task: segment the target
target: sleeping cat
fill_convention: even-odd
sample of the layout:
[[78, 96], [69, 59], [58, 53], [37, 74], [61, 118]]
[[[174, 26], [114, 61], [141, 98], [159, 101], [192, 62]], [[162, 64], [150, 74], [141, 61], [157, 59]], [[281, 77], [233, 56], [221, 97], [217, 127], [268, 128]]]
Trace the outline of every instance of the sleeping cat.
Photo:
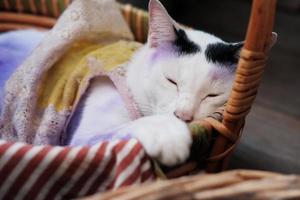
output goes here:
[[[104, 138], [112, 133], [118, 136], [137, 138], [142, 144], [149, 155], [164, 164], [170, 166], [184, 162], [188, 158], [192, 139], [186, 123], [203, 118], [225, 103], [229, 95], [233, 80], [239, 52], [244, 43], [227, 43], [212, 35], [201, 31], [187, 29], [181, 26], [172, 19], [158, 0], [150, 0], [149, 7], [149, 35], [147, 44], [136, 52], [127, 67], [126, 84], [142, 117], [133, 121], [125, 104], [122, 97], [110, 79], [103, 77], [94, 78], [87, 92], [79, 104], [68, 126], [68, 144], [73, 146], [77, 145], [94, 144], [99, 142], [99, 137]], [[8, 66], [9, 72], [0, 75], [2, 86], [17, 65], [16, 63], [11, 63], [11, 60], [21, 62], [42, 38], [44, 34], [37, 31], [32, 32], [21, 31], [0, 35], [0, 45], [4, 52], [14, 52], [8, 56], [0, 56], [0, 65]], [[277, 34], [273, 34], [270, 48], [276, 41]], [[33, 42], [28, 44], [27, 35], [23, 34], [31, 34]], [[16, 51], [15, 45], [22, 54]], [[25, 45], [26, 49], [18, 48]], [[96, 64], [91, 60], [90, 64]], [[0, 96], [2, 92], [1, 85]]]
[[70, 135], [69, 145], [87, 144], [98, 134], [113, 132], [117, 134], [128, 134], [138, 139], [150, 156], [157, 159], [163, 164], [170, 166], [184, 162], [188, 158], [192, 140], [187, 123], [207, 116], [220, 106], [224, 104], [229, 96], [233, 80], [239, 53], [244, 43], [227, 43], [210, 34], [200, 31], [185, 29], [173, 20], [168, 14], [166, 10], [158, 0], [150, 0], [149, 7], [149, 34], [147, 44], [136, 52], [128, 66], [127, 77], [127, 84], [143, 117], [131, 122], [128, 112], [122, 98], [113, 84], [108, 78], [97, 78], [92, 82], [86, 95], [80, 103], [68, 127]]

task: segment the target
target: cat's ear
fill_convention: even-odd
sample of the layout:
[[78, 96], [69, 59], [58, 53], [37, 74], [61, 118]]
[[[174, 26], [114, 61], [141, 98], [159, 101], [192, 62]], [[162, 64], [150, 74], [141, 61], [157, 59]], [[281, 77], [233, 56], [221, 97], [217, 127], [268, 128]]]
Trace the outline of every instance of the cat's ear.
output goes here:
[[276, 44], [278, 36], [278, 34], [274, 32], [272, 32], [271, 39], [271, 41], [269, 45], [267, 50], [269, 50]]
[[178, 24], [171, 18], [166, 10], [162, 4], [157, 0], [150, 0], [149, 5], [149, 31], [148, 40], [150, 47], [157, 47], [162, 44], [175, 41], [177, 37], [176, 32], [175, 32], [178, 26]]
[[[242, 48], [244, 44], [244, 42], [237, 42], [239, 43], [234, 43], [230, 45], [232, 47], [230, 47], [232, 52], [233, 52], [235, 59], [236, 57], [238, 61], [239, 58], [239, 55]], [[278, 36], [277, 33], [273, 32], [272, 32], [270, 44], [268, 46], [267, 50], [269, 50], [276, 44]]]
[[243, 47], [245, 42], [243, 40], [242, 42], [232, 43], [233, 44], [229, 45], [230, 51], [232, 55], [234, 63], [236, 63], [236, 65], [238, 61], [240, 56], [240, 53]]

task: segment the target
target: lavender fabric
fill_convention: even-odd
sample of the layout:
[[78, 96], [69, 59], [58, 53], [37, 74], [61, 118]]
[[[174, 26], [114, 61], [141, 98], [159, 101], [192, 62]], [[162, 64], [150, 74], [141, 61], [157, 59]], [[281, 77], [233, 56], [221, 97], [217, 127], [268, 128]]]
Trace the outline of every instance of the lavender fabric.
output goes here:
[[22, 31], [13, 31], [0, 34], [0, 100], [1, 104], [0, 105], [0, 114], [1, 112], [3, 93], [5, 83], [18, 66], [24, 61], [26, 57], [30, 55], [31, 51], [36, 47], [41, 40], [45, 34], [45, 32], [38, 31], [34, 30], [24, 30]]
[[[0, 34], [0, 103], [0, 114], [1, 110], [5, 83], [16, 69], [30, 54], [43, 38], [47, 32], [43, 32], [34, 30], [23, 30], [21, 31], [13, 31]], [[90, 139], [87, 145], [93, 145], [101, 141], [110, 141], [116, 139], [127, 140], [132, 138], [129, 133], [118, 133], [118, 129], [105, 134], [94, 134], [94, 137]], [[78, 109], [74, 118], [69, 126], [69, 130], [68, 131], [72, 132], [71, 130], [76, 128], [81, 116], [82, 109]], [[79, 146], [84, 144], [80, 143]], [[70, 134], [69, 137], [73, 137]]]

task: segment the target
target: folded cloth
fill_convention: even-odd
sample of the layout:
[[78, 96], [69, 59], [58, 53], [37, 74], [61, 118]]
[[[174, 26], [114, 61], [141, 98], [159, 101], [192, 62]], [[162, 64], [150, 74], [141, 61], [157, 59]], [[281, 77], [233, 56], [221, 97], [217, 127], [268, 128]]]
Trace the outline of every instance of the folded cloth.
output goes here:
[[[63, 133], [66, 127], [70, 117], [82, 95], [88, 86], [90, 79], [98, 75], [109, 74], [109, 71], [119, 72], [111, 69], [124, 68], [125, 64], [135, 50], [139, 45], [131, 41], [133, 37], [128, 26], [122, 16], [117, 3], [112, 0], [77, 0], [72, 3], [62, 15], [53, 29], [49, 32], [27, 60], [20, 66], [7, 82], [5, 88], [5, 94], [0, 122], [0, 127], [1, 139], [14, 142], [16, 141], [34, 144], [42, 144], [59, 145], [63, 144], [64, 137]], [[67, 63], [66, 67], [60, 67], [62, 62], [67, 61], [63, 58], [74, 54], [76, 48], [81, 56], [72, 58], [77, 62]], [[102, 63], [102, 67], [88, 67], [87, 61], [88, 57], [94, 57]], [[125, 72], [122, 69], [119, 75]]]
[[[127, 41], [122, 40], [106, 45], [83, 43], [75, 43], [68, 52], [68, 53], [47, 72], [40, 86], [38, 97], [38, 105], [39, 109], [47, 109], [51, 105], [57, 112], [68, 109], [71, 111], [68, 117], [63, 130], [60, 135], [61, 140], [61, 144], [66, 144], [66, 140], [71, 134], [67, 128], [68, 123], [73, 115], [75, 109], [79, 103], [81, 98], [86, 91], [91, 79], [97, 76], [106, 76], [111, 79], [112, 82], [120, 94], [128, 110], [129, 114], [133, 120], [140, 117], [136, 104], [126, 83], [126, 63], [132, 56], [136, 49], [140, 47], [140, 44], [132, 41]], [[54, 137], [57, 138], [57, 134], [53, 134]], [[122, 139], [119, 137], [113, 137], [116, 139]], [[82, 145], [85, 143], [81, 143], [77, 145]], [[55, 121], [52, 123], [60, 123]], [[107, 140], [104, 136], [103, 140]]]

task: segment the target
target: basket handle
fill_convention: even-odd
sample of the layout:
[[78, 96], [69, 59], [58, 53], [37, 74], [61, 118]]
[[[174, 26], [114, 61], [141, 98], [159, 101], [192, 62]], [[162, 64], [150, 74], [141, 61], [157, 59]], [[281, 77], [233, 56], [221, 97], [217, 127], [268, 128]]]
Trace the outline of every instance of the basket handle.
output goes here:
[[238, 65], [235, 79], [230, 97], [225, 110], [223, 124], [229, 129], [234, 132], [237, 132], [238, 125], [241, 117], [245, 118], [248, 113], [255, 98], [265, 66], [267, 55], [271, 41], [273, 27], [274, 23], [276, 3], [276, 0], [253, 0], [252, 9], [244, 48], [241, 52], [241, 56]]
[[[267, 58], [267, 54], [271, 43], [272, 32], [274, 23], [276, 4], [276, 0], [253, 0], [251, 14], [247, 32], [245, 44], [242, 50], [237, 69], [236, 75], [231, 94], [227, 103], [224, 113], [224, 117], [222, 123], [226, 129], [234, 134], [238, 135], [244, 123], [245, 118], [249, 112], [256, 96]], [[217, 140], [211, 153], [211, 157], [217, 155], [223, 152], [231, 145], [226, 138], [221, 135]], [[223, 160], [208, 164], [207, 169], [208, 172], [215, 172], [226, 168], [227, 166], [230, 155], [229, 155]]]

